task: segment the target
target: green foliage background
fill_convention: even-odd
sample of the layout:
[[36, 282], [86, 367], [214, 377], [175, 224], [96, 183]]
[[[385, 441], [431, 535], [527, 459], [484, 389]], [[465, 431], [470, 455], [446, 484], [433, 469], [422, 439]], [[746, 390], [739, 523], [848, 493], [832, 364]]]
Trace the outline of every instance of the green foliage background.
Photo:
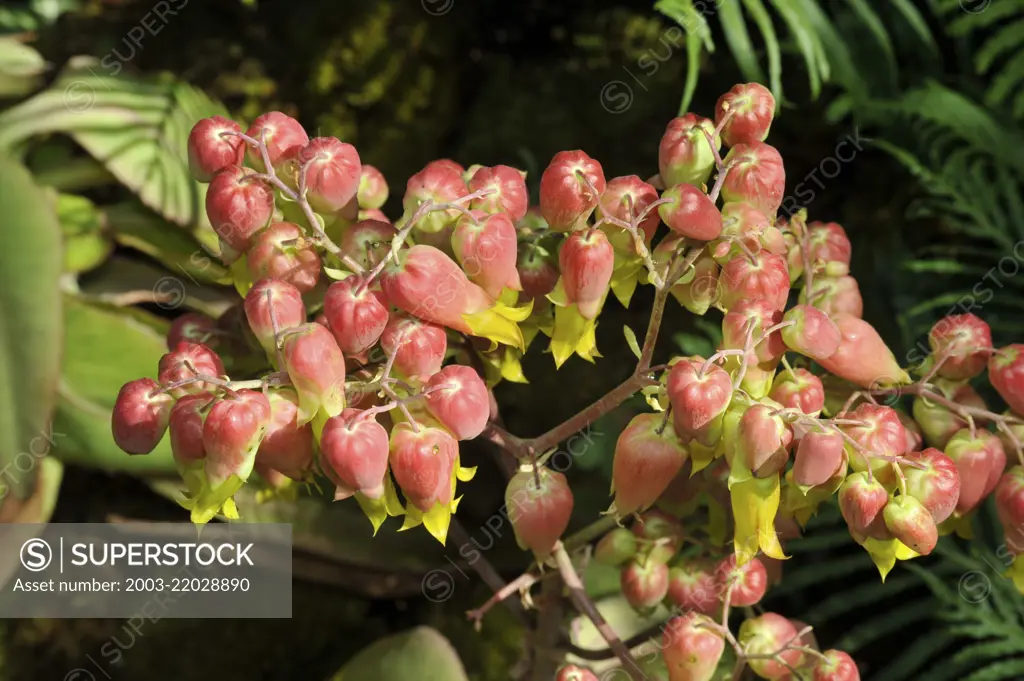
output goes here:
[[[40, 252], [64, 239], [63, 278], [38, 267], [1, 270], [50, 293], [31, 328], [63, 352], [32, 343], [39, 359], [0, 357], [0, 395], [20, 383], [14, 369], [60, 367], [60, 379], [39, 383], [41, 395], [22, 404], [17, 423], [33, 423], [55, 403], [54, 429], [64, 436], [50, 453], [66, 465], [62, 480], [46, 466], [35, 472], [49, 500], [19, 507], [23, 518], [46, 517], [60, 486], [52, 520], [83, 521], [117, 516], [180, 519], [180, 511], [160, 495], [168, 451], [129, 460], [112, 448], [106, 419], [120, 383], [154, 372], [167, 322], [178, 308], [134, 304], [172, 272], [184, 284], [182, 306], [214, 314], [227, 310], [232, 295], [221, 269], [202, 249], [212, 243], [202, 210], [202, 189], [183, 173], [184, 140], [194, 119], [224, 111], [245, 122], [273, 108], [297, 116], [309, 130], [350, 140], [391, 181], [393, 214], [406, 178], [433, 158], [524, 167], [535, 181], [555, 151], [580, 147], [603, 162], [607, 175], [654, 175], [658, 141], [666, 122], [680, 111], [711, 112], [717, 97], [736, 82], [755, 79], [771, 86], [782, 105], [770, 139], [786, 158], [789, 187], [814, 186], [810, 217], [843, 223], [850, 235], [867, 315], [902, 358], [941, 314], [968, 308], [990, 321], [998, 343], [1021, 340], [1024, 137], [1024, 0], [871, 0], [533, 0], [511, 3], [455, 0], [441, 17], [426, 11], [448, 4], [402, 0], [170, 2], [179, 12], [154, 23], [154, 4], [140, 0], [29, 0], [0, 5], [0, 31], [18, 41], [0, 41], [0, 148], [31, 171], [36, 183], [15, 193], [36, 208], [17, 208], [5, 197], [1, 239], [21, 238], [26, 223]], [[330, 678], [365, 645], [418, 623], [434, 626], [452, 641], [472, 681], [507, 679], [525, 635], [508, 612], [494, 610], [478, 634], [461, 615], [487, 598], [485, 587], [457, 573], [453, 599], [434, 604], [419, 593], [422, 574], [453, 559], [472, 576], [457, 545], [444, 552], [404, 534], [369, 543], [360, 518], [312, 497], [299, 505], [249, 505], [254, 516], [295, 521], [300, 563], [293, 620], [276, 623], [159, 621], [130, 642], [121, 621], [22, 621], [3, 624], [0, 674], [9, 679], [60, 678], [114, 639], [125, 654], [110, 670], [115, 678], [251, 678]], [[853, 651], [867, 680], [958, 679], [985, 681], [1024, 678], [1024, 601], [998, 576], [1005, 558], [991, 513], [979, 518], [974, 544], [944, 539], [936, 555], [896, 569], [885, 585], [833, 514], [825, 513], [811, 528], [766, 606], [815, 625], [820, 642]], [[508, 427], [524, 435], [539, 433], [581, 408], [628, 375], [630, 356], [621, 337], [622, 324], [641, 329], [651, 293], [642, 291], [628, 310], [611, 306], [597, 334], [604, 357], [597, 369], [572, 361], [557, 375], [544, 354], [531, 353], [524, 364], [531, 386], [502, 385], [498, 395]], [[508, 578], [525, 566], [507, 528], [486, 529], [502, 488], [485, 447], [469, 448], [465, 457], [484, 466], [458, 514], [467, 534]], [[594, 442], [570, 474], [578, 502], [576, 525], [582, 526], [604, 508], [614, 439], [637, 404], [594, 424]], [[672, 313], [658, 354], [701, 348], [716, 325]], [[871, 141], [832, 178], [822, 176], [825, 161], [848, 136]], [[18, 286], [0, 286], [0, 307], [16, 329], [28, 320]], [[631, 89], [629, 107], [610, 110], [601, 93], [615, 80]], [[4, 462], [24, 443], [16, 439], [0, 450]], [[415, 649], [419, 642], [399, 639], [393, 650]], [[3, 182], [25, 171], [0, 166]], [[142, 21], [156, 27], [138, 36]]]

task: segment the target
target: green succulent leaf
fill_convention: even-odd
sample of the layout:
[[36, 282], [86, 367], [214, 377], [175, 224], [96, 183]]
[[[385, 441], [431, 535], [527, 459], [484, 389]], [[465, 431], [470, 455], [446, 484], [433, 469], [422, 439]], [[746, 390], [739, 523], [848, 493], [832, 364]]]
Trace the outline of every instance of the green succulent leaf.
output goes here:
[[[0, 269], [0, 465], [4, 472], [0, 485], [19, 499], [27, 498], [34, 486], [35, 466], [19, 460], [13, 469], [8, 468], [18, 459], [43, 453], [47, 450], [35, 445], [37, 438], [49, 432], [49, 422], [55, 399], [61, 350], [61, 301], [58, 281], [61, 273], [61, 232], [57, 216], [44, 192], [21, 164], [7, 157], [0, 156]], [[11, 474], [10, 470], [25, 470], [23, 474]]]
[[434, 629], [427, 627], [418, 627], [407, 632], [381, 639], [359, 653], [342, 668], [332, 681], [406, 681], [413, 678], [419, 681], [468, 681], [467, 675], [457, 654], [449, 641]]

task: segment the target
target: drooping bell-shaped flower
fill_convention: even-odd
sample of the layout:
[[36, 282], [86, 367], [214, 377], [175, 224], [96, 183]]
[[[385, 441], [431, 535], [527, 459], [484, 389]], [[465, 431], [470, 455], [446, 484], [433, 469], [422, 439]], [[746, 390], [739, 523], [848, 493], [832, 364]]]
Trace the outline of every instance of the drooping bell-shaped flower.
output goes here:
[[125, 384], [118, 393], [112, 413], [112, 431], [114, 440], [118, 447], [130, 454], [147, 454], [153, 451], [159, 443], [167, 429], [174, 401], [170, 394], [162, 391], [159, 384], [149, 378], [141, 378]]
[[459, 440], [467, 440], [475, 438], [483, 431], [490, 414], [490, 398], [487, 388], [479, 374], [471, 367], [455, 364], [451, 364], [431, 376], [424, 387], [426, 406], [431, 415]]
[[324, 297], [324, 312], [331, 331], [343, 353], [347, 355], [359, 355], [374, 346], [380, 338], [389, 320], [387, 302], [383, 294], [363, 285], [361, 276], [352, 276], [331, 284]]
[[687, 452], [671, 424], [666, 422], [664, 415], [653, 413], [636, 415], [621, 433], [615, 446], [612, 477], [612, 488], [615, 494], [615, 509], [618, 516], [623, 517], [650, 507], [665, 490], [681, 468], [687, 457]]
[[244, 310], [250, 327], [260, 344], [270, 357], [274, 357], [278, 341], [285, 331], [300, 326], [306, 322], [306, 310], [301, 293], [295, 286], [282, 280], [274, 279], [264, 279], [257, 282], [246, 294], [244, 302]]
[[308, 480], [314, 454], [314, 438], [311, 424], [298, 425], [299, 399], [297, 394], [292, 388], [281, 388], [269, 392], [269, 400], [271, 415], [267, 431], [257, 452], [256, 465], [257, 470], [271, 470], [276, 471], [293, 480], [300, 481]]
[[384, 494], [384, 479], [387, 473], [389, 454], [389, 439], [387, 431], [373, 416], [357, 409], [345, 409], [342, 413], [325, 421], [320, 440], [320, 458], [321, 468], [337, 487], [335, 499], [346, 498], [358, 492], [376, 500]]
[[393, 315], [381, 337], [381, 346], [388, 357], [395, 355], [394, 370], [403, 377], [423, 381], [440, 371], [445, 357], [447, 346], [447, 337], [443, 328], [410, 316], [402, 315]]
[[320, 324], [308, 323], [290, 330], [282, 340], [282, 353], [284, 361], [284, 369], [288, 374], [293, 386], [298, 394], [300, 407], [297, 421], [300, 425], [308, 423], [320, 412], [326, 418], [338, 415], [345, 407], [345, 358], [330, 330]]
[[741, 144], [751, 144], [761, 142], [767, 137], [775, 112], [775, 100], [770, 90], [758, 83], [747, 83], [736, 85], [718, 99], [715, 112], [715, 125], [722, 125], [721, 132], [724, 143], [731, 147]]
[[540, 182], [540, 210], [550, 229], [558, 231], [568, 231], [585, 223], [598, 204], [599, 197], [606, 187], [606, 180], [600, 163], [581, 150], [557, 152], [543, 173]]
[[563, 474], [542, 466], [535, 470], [530, 466], [524, 466], [510, 479], [505, 492], [505, 506], [519, 546], [525, 550], [531, 550], [541, 559], [548, 556], [568, 525], [574, 504], [573, 495]]
[[595, 229], [573, 232], [562, 246], [559, 256], [560, 269], [566, 296], [569, 302], [576, 304], [580, 314], [586, 319], [595, 319], [609, 289], [614, 267], [614, 250], [603, 231]]
[[517, 238], [515, 226], [507, 213], [487, 214], [479, 210], [458, 219], [452, 234], [452, 250], [469, 279], [484, 289], [491, 298], [498, 298], [504, 288], [518, 291], [521, 287], [516, 267], [517, 257]]
[[892, 352], [870, 324], [856, 317], [847, 314], [831, 318], [843, 336], [838, 349], [831, 356], [816, 360], [829, 372], [863, 388], [876, 388], [909, 382], [909, 377], [900, 366]]

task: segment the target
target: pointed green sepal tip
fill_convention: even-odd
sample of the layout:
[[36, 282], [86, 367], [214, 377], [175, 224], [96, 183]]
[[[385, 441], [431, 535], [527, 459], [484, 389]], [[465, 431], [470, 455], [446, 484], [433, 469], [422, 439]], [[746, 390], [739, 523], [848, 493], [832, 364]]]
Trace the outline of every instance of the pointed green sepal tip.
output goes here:
[[247, 264], [247, 256], [243, 253], [240, 257], [233, 262], [229, 267], [229, 272], [236, 291], [244, 298], [252, 287], [253, 283]]
[[373, 527], [373, 534], [375, 537], [381, 526], [388, 516], [386, 505], [386, 500], [384, 495], [377, 499], [372, 499], [361, 493], [357, 492], [354, 496], [358, 504], [363, 512], [370, 521]]

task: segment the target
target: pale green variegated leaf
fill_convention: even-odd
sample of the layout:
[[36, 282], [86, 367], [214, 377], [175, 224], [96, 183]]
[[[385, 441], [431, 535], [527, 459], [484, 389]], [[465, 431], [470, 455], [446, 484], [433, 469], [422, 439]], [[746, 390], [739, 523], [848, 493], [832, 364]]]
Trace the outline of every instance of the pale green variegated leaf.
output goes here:
[[331, 681], [440, 681], [469, 681], [466, 672], [455, 650], [447, 639], [434, 629], [427, 627], [418, 627], [409, 631], [384, 638], [366, 648], [349, 661]]
[[12, 38], [0, 37], [0, 97], [19, 97], [29, 94], [37, 88], [46, 69], [46, 64], [41, 55], [33, 49]]
[[113, 245], [103, 233], [103, 215], [91, 201], [84, 197], [67, 194], [62, 194], [57, 197], [56, 205], [58, 217], [63, 235], [64, 249], [64, 271], [77, 274], [90, 270], [98, 266], [109, 256], [113, 249]]
[[[33, 441], [47, 430], [54, 403], [59, 371], [61, 343], [61, 300], [58, 282], [61, 274], [62, 254], [60, 226], [50, 201], [22, 164], [0, 155], [0, 307], [0, 465], [5, 471], [16, 458], [29, 450]], [[1, 483], [19, 499], [25, 498], [34, 487], [32, 468], [23, 475], [6, 475]]]
[[231, 279], [226, 268], [187, 231], [162, 219], [142, 206], [123, 203], [104, 208], [105, 217], [114, 238], [119, 244], [140, 251], [162, 263], [173, 273], [199, 284], [207, 282], [230, 286]]
[[98, 160], [122, 183], [137, 193], [143, 203], [178, 225], [209, 228], [204, 209], [206, 186], [192, 180], [187, 165], [187, 137], [195, 122], [204, 117], [227, 114], [223, 108], [189, 85], [166, 79], [137, 79], [121, 74], [116, 77], [108, 75], [89, 58], [75, 58], [48, 89], [0, 115], [0, 148], [14, 150], [22, 148], [27, 140], [36, 135], [51, 133], [68, 134]]

